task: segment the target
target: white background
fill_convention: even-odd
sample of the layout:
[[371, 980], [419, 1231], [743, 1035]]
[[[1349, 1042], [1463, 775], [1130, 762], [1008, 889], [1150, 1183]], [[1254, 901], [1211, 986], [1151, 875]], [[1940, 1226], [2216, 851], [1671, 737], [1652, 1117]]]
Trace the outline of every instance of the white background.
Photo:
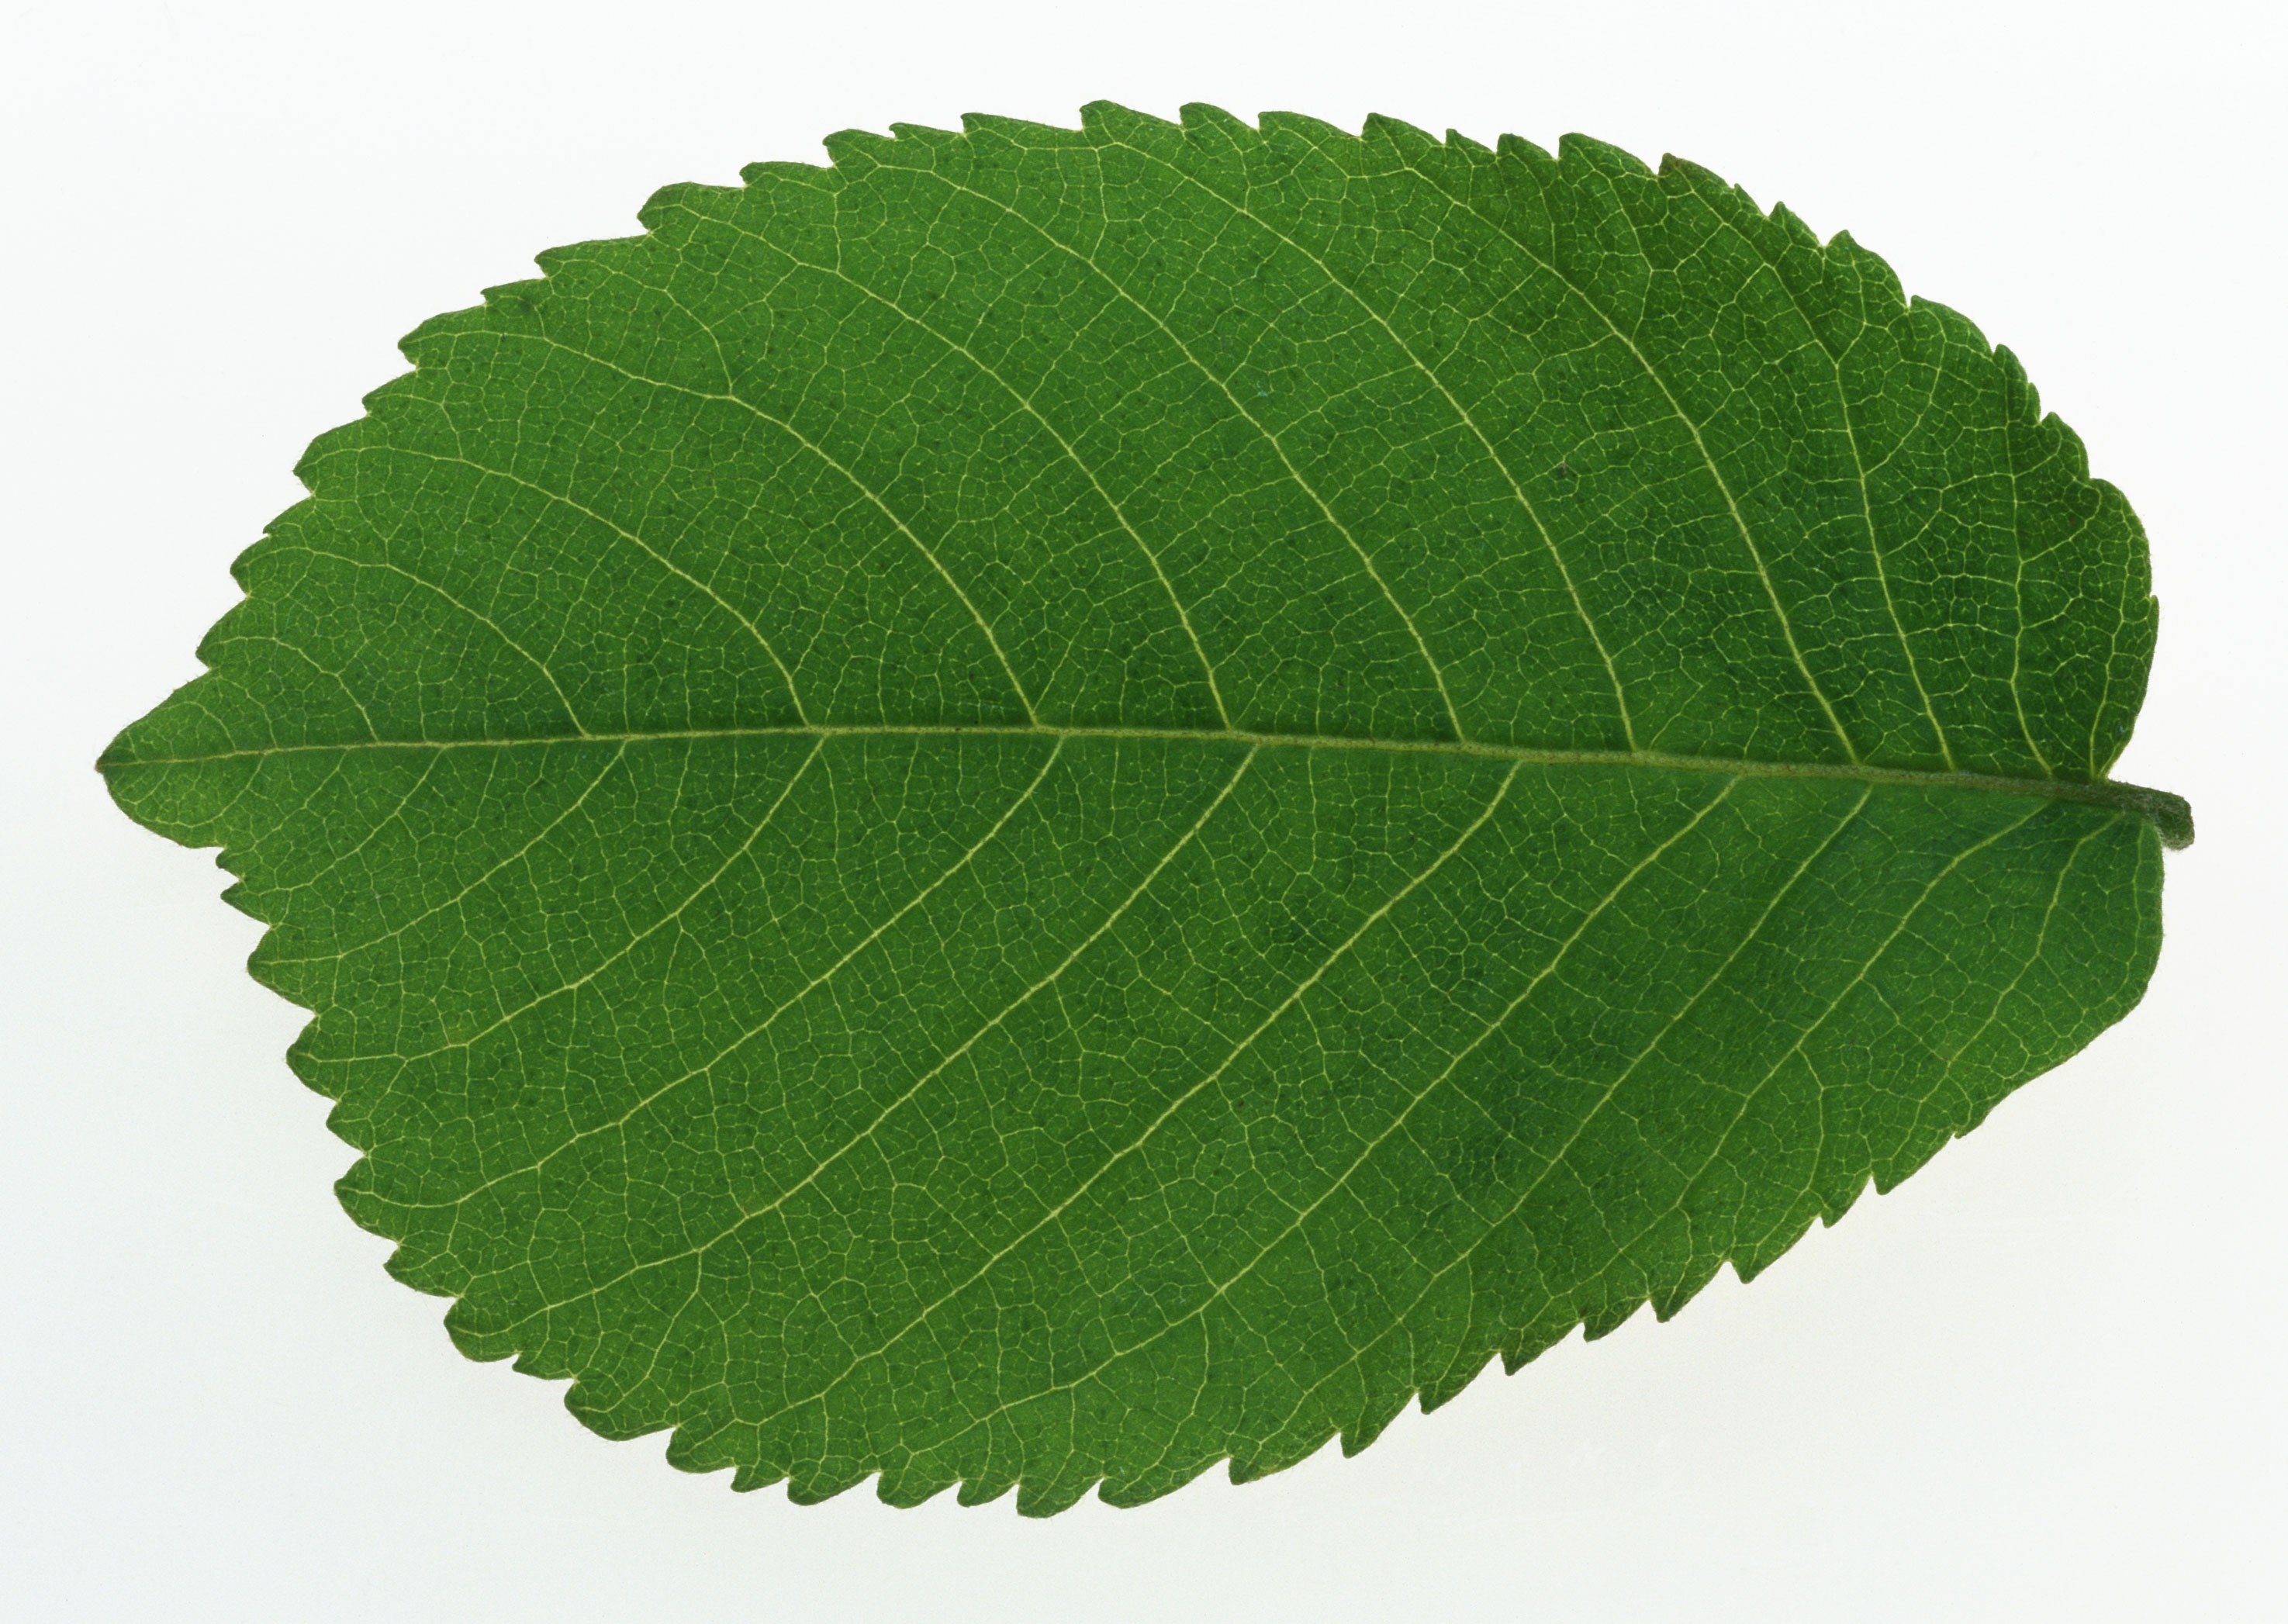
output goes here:
[[[28, 1620], [1209, 1617], [1819, 1620], [2280, 1618], [2288, 1585], [2283, 947], [2284, 467], [2284, 42], [2276, 5], [1483, 4], [1007, 3], [215, 5], [179, 2], [17, 7], [0, 37], [0, 605], [7, 743], [0, 762], [0, 1614]], [[227, 562], [300, 492], [288, 473], [304, 444], [402, 367], [394, 337], [565, 242], [624, 234], [655, 186], [818, 153], [826, 131], [990, 111], [1067, 123], [1099, 96], [1168, 116], [1188, 99], [1537, 139], [1586, 130], [1652, 160], [1672, 149], [1889, 257], [1909, 289], [1955, 305], [2009, 345], [2148, 523], [2165, 616], [2150, 701], [2120, 776], [2188, 794], [2202, 839], [2167, 867], [2167, 950], [2142, 1008], [1899, 1190], [1812, 1236], [1751, 1288], [1726, 1275], [1666, 1327], [1644, 1313], [1601, 1344], [1571, 1342], [1344, 1462], [1338, 1450], [1243, 1490], [1214, 1475], [1148, 1508], [1021, 1521], [1012, 1504], [893, 1512], [862, 1489], [814, 1509], [665, 1468], [659, 1439], [608, 1445], [567, 1416], [557, 1387], [464, 1360], [330, 1193], [350, 1157], [281, 1058], [302, 1017], [242, 975], [258, 928], [215, 899], [223, 876], [117, 814], [89, 765], [111, 733], [195, 673], [197, 637], [235, 598]]]

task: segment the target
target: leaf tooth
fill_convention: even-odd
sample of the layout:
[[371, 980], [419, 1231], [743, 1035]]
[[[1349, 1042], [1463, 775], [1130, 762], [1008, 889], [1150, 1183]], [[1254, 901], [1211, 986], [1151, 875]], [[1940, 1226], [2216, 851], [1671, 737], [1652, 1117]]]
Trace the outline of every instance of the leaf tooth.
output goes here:
[[[1937, 321], [1945, 331], [1950, 343], [1981, 354], [1992, 355], [1996, 348], [1976, 324], [1951, 305], [1917, 294], [1908, 300], [1910, 310]], [[2009, 364], [2015, 366], [2014, 356]]]
[[1862, 246], [1848, 230], [1839, 230], [1826, 242], [1823, 250], [1831, 265], [1847, 270], [1860, 280], [1862, 297], [1871, 304], [1879, 304], [1885, 315], [1893, 317], [1909, 308], [1907, 299], [1895, 272], [1884, 258]]
[[1298, 1464], [1308, 1458], [1336, 1434], [1331, 1425], [1307, 1433], [1267, 1440], [1251, 1454], [1244, 1457], [1235, 1454], [1230, 1457], [1228, 1478], [1235, 1486], [1253, 1482]]
[[790, 1474], [787, 1478], [787, 1498], [793, 1503], [806, 1506], [822, 1503], [849, 1491], [876, 1475], [872, 1469], [844, 1465], [838, 1470], [830, 1471], [822, 1467], [812, 1476], [801, 1478]]
[[790, 160], [774, 160], [746, 164], [739, 171], [744, 186], [749, 189], [760, 189], [770, 184], [796, 184], [817, 187], [822, 178], [834, 174], [834, 164], [821, 165]]
[[[1485, 1368], [1500, 1352], [1496, 1349], [1482, 1349], [1473, 1351], [1459, 1351], [1446, 1369], [1421, 1385], [1415, 1396], [1422, 1414], [1427, 1414], [1454, 1399], [1482, 1374]], [[1513, 1374], [1517, 1366], [1506, 1367]]]
[[[745, 187], [699, 182], [677, 182], [656, 189], [638, 211], [638, 218], [649, 233], [657, 231], [657, 218], [676, 208], [690, 208], [703, 213], [697, 206], [710, 202], [734, 206]], [[798, 169], [815, 173], [815, 165], [797, 165]]]
[[[1736, 1277], [1743, 1285], [1752, 1280], [1801, 1240], [1821, 1215], [1814, 1206], [1807, 1205], [1794, 1211], [1760, 1240], [1736, 1248], [1730, 1259]], [[1831, 1225], [1833, 1219], [1825, 1220]]]
[[1262, 138], [1285, 137], [1299, 138], [1315, 145], [1338, 142], [1355, 146], [1362, 139], [1329, 122], [1300, 114], [1280, 111], [1267, 111], [1259, 115], [1259, 126]]
[[910, 1466], [899, 1470], [884, 1470], [876, 1479], [876, 1497], [883, 1503], [897, 1509], [907, 1509], [917, 1508], [959, 1483], [959, 1478], [937, 1475]]
[[[1180, 109], [1180, 127], [1186, 133], [1196, 135], [1213, 131], [1232, 139], [1251, 139], [1257, 138], [1258, 130], [1235, 115], [1211, 104], [1194, 102], [1184, 104]], [[1162, 121], [1148, 120], [1152, 125], [1162, 125]], [[1144, 115], [1131, 115], [1142, 120]]]
[[1641, 1291], [1614, 1297], [1591, 1310], [1581, 1320], [1585, 1340], [1592, 1342], [1601, 1339], [1616, 1331], [1646, 1303], [1647, 1298]]
[[1400, 150], [1418, 153], [1439, 147], [1442, 144], [1426, 131], [1394, 116], [1377, 113], [1369, 115], [1363, 123], [1359, 139], [1370, 145], [1380, 142]]
[[1084, 105], [1080, 110], [1081, 132], [1085, 136], [1122, 135], [1148, 131], [1167, 131], [1181, 129], [1180, 125], [1108, 99], [1098, 99]]
[[1760, 221], [1769, 218], [1745, 188], [1728, 182], [1703, 165], [1669, 152], [1664, 154], [1655, 176], [1670, 193], [1694, 193], [1708, 200], [1725, 199]]
[[1820, 242], [1816, 233], [1801, 216], [1784, 202], [1776, 202], [1767, 217], [1783, 235], [1790, 246], [1802, 249], [1819, 250]]
[[1712, 1257], [1692, 1257], [1671, 1283], [1647, 1295], [1644, 1301], [1650, 1303], [1657, 1321], [1664, 1323], [1672, 1318], [1709, 1284], [1721, 1270], [1728, 1258], [1720, 1255]]
[[735, 1470], [731, 1486], [735, 1492], [744, 1493], [767, 1487], [785, 1480], [785, 1473], [758, 1463], [740, 1466]]
[[[514, 321], [528, 318], [536, 313], [537, 305], [553, 293], [549, 275], [488, 286], [481, 291], [481, 305], [452, 314], [462, 319], [465, 328], [479, 325], [487, 315]], [[535, 257], [544, 270], [552, 268], [552, 263], [565, 251], [552, 249]], [[417, 335], [437, 330], [437, 322], [449, 319], [441, 317], [423, 324]], [[415, 335], [409, 335], [406, 342], [412, 342]]]
[[[929, 125], [902, 122], [893, 122], [889, 127], [894, 140], [901, 143], [910, 143], [928, 149], [940, 150], [961, 145], [965, 139], [963, 131]], [[970, 118], [977, 115], [963, 115], [965, 127]]]
[[989, 1470], [959, 1481], [956, 1502], [965, 1508], [973, 1508], [989, 1503], [1004, 1496], [1018, 1485], [1016, 1474]]
[[[1078, 1502], [1092, 1488], [1097, 1487], [1101, 1479], [1092, 1472], [1083, 1472], [1043, 1482], [1028, 1477], [1019, 1480], [1017, 1508], [1020, 1515], [1031, 1517], [1050, 1517]], [[1113, 1504], [1137, 1503], [1111, 1501]]]
[[1539, 178], [1546, 180], [1557, 167], [1558, 160], [1546, 149], [1520, 136], [1505, 133], [1498, 138], [1495, 149], [1498, 156], [1526, 166]]
[[719, 1470], [730, 1464], [717, 1440], [735, 1424], [720, 1388], [711, 1397], [706, 1414], [681, 1422], [671, 1430], [663, 1456], [675, 1469], [701, 1476]]
[[1656, 171], [1635, 155], [1609, 143], [1578, 132], [1569, 132], [1561, 138], [1558, 156], [1561, 168], [1569, 175], [1585, 168], [1608, 176], [1648, 180], [1656, 179]]
[[[983, 134], [1004, 138], [1016, 144], [1037, 147], [1073, 147], [1085, 146], [1083, 131], [1008, 115], [981, 113], [966, 113], [962, 115], [962, 133], [950, 139]], [[894, 125], [902, 137], [910, 129], [922, 134], [918, 127]], [[945, 133], [927, 131], [933, 136]]]
[[884, 154], [894, 142], [894, 138], [879, 132], [854, 128], [837, 131], [826, 137], [822, 144], [829, 154], [831, 168], [846, 174], [862, 174], [879, 166], [886, 161]]
[[1341, 1452], [1347, 1457], [1354, 1456], [1375, 1442], [1416, 1398], [1418, 1390], [1410, 1388], [1379, 1402], [1370, 1395], [1368, 1407], [1339, 1431]]

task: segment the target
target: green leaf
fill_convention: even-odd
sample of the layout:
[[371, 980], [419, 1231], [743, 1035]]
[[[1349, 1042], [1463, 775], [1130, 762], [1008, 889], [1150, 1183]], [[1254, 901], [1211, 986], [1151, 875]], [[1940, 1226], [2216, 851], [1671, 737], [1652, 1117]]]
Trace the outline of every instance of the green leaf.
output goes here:
[[2106, 780], [2141, 703], [2156, 625], [2141, 528], [2004, 352], [1862, 250], [1673, 160], [1657, 172], [1588, 139], [1541, 149], [1190, 108], [1180, 127], [1098, 105], [1077, 132], [997, 120], [832, 139], [830, 169], [776, 163], [653, 199], [642, 238], [577, 246], [406, 341], [415, 365], [302, 462], [309, 491], [236, 566], [247, 594], [201, 647], [210, 670], [121, 736], [101, 764], [131, 815], [187, 845], [221, 845], [235, 904], [270, 925], [252, 971], [315, 1015], [290, 1058], [363, 1157], [340, 1191], [472, 1356], [574, 1382], [573, 1411], [615, 1438], [673, 1427], [671, 1461], [817, 1500], [878, 1473], [883, 1498], [1140, 1502], [1227, 1459], [1246, 1478], [1450, 1398], [1483, 1367], [1686, 1302], [1728, 1260], [1751, 1277], [1867, 1185], [1887, 1188], [2134, 1005], [2158, 951], [2162, 845], [2190, 839], [2181, 801]]

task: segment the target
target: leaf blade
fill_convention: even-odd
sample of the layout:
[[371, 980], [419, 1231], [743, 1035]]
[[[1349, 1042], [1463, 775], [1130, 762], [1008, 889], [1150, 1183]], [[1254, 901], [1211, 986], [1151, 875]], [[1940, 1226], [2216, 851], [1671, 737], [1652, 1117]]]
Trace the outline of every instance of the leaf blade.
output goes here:
[[1880, 262], [1673, 162], [1657, 175], [1597, 143], [1489, 150], [1376, 120], [1362, 139], [1278, 115], [1254, 129], [1204, 108], [1175, 127], [1096, 106], [1076, 132], [998, 122], [833, 140], [834, 170], [759, 166], [743, 190], [671, 188], [645, 211], [651, 235], [547, 255], [546, 275], [415, 333], [416, 366], [304, 460], [313, 495], [240, 561], [249, 597], [202, 646], [211, 671], [121, 737], [103, 763], [123, 808], [175, 839], [224, 845], [236, 903], [271, 924], [254, 972], [319, 1014], [292, 1057], [363, 1157], [341, 1191], [470, 1353], [576, 1380], [568, 1402], [609, 1437], [673, 1427], [675, 1462], [817, 1499], [876, 1473], [885, 1499], [1146, 1500], [1227, 1457], [1239, 1477], [1374, 1437], [1411, 1395], [1442, 1403], [1498, 1351], [1513, 1367], [1580, 1323], [1600, 1335], [1646, 1301], [1670, 1314], [1728, 1259], [1752, 1275], [1872, 1180], [1885, 1188], [2133, 1005], [2158, 947], [2159, 845], [2190, 837], [2181, 802], [2102, 780], [2141, 694], [2152, 626], [2141, 531], [2007, 359], [1946, 311], [1902, 302]]

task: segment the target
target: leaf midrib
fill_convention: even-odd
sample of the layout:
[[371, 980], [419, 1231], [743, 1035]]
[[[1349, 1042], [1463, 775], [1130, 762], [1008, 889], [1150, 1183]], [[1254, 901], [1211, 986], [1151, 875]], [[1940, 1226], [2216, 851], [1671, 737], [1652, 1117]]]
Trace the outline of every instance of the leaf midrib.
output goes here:
[[2193, 831], [2189, 805], [2173, 793], [2110, 780], [2091, 781], [1890, 767], [1873, 764], [1786, 761], [1638, 751], [1559, 749], [1469, 741], [1271, 733], [1243, 730], [1000, 724], [902, 724], [789, 725], [725, 728], [595, 733], [468, 740], [370, 740], [263, 747], [177, 757], [105, 757], [98, 769], [187, 765], [300, 754], [371, 750], [542, 748], [571, 744], [629, 744], [774, 738], [1036, 738], [1046, 741], [1134, 741], [1251, 747], [1452, 756], [1548, 766], [1629, 767], [1649, 771], [1713, 772], [1736, 777], [1816, 779], [2041, 797], [2089, 804], [2135, 814], [2153, 824], [2172, 850], [2191, 844]]

